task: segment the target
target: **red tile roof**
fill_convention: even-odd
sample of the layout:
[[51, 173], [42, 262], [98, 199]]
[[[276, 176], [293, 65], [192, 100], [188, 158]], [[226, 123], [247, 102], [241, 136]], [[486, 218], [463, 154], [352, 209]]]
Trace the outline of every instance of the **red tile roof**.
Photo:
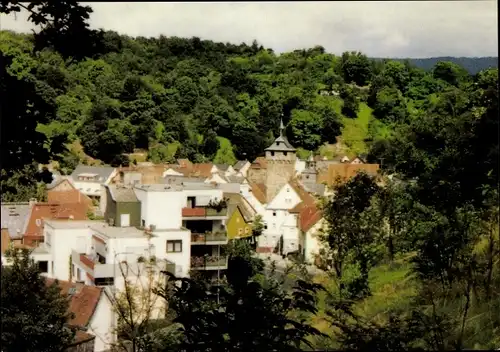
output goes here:
[[64, 190], [60, 191], [56, 190], [51, 190], [47, 191], [47, 199], [49, 203], [58, 203], [62, 204], [75, 203], [82, 203], [86, 205], [89, 209], [93, 207], [92, 200], [86, 195], [81, 192], [77, 189], [73, 189], [71, 190]]
[[309, 231], [322, 217], [322, 211], [317, 208], [315, 204], [314, 204], [303, 207], [299, 214], [299, 228], [304, 232]]
[[290, 185], [293, 189], [298, 195], [302, 202], [303, 202], [307, 205], [316, 203], [315, 202], [315, 198], [300, 185], [297, 181], [298, 180], [290, 180]]
[[[74, 314], [74, 318], [70, 320], [69, 324], [78, 327], [86, 327], [90, 322], [100, 300], [103, 290], [101, 287], [82, 285], [84, 284], [78, 284], [66, 281], [57, 281], [63, 295], [68, 295], [70, 288], [76, 288], [76, 293], [71, 295], [69, 310]], [[47, 285], [51, 285], [56, 280], [50, 279], [46, 279]]]
[[251, 189], [254, 196], [261, 204], [265, 204], [266, 202], [266, 194], [267, 188], [265, 184], [249, 183]]
[[82, 203], [70, 203], [66, 204], [52, 203], [36, 203], [32, 208], [24, 236], [43, 236], [43, 219], [62, 219], [85, 220], [87, 219], [87, 206]]

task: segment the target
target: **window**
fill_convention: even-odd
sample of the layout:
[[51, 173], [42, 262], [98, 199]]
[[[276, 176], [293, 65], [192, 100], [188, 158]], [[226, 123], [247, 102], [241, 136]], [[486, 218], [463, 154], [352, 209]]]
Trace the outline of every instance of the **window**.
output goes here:
[[41, 219], [36, 219], [36, 224], [39, 228], [41, 225]]
[[112, 277], [109, 277], [105, 278], [95, 278], [94, 283], [97, 286], [110, 286], [114, 285], [114, 278]]
[[81, 269], [77, 268], [77, 281], [82, 281], [82, 273]]
[[238, 235], [242, 236], [241, 235], [243, 234], [243, 230], [244, 229], [240, 228], [238, 230]]
[[268, 229], [268, 226], [266, 225], [264, 225], [264, 229]]
[[273, 212], [273, 216], [276, 216], [276, 212]]
[[276, 229], [276, 225], [274, 222], [272, 225], [273, 229]]
[[167, 240], [167, 253], [171, 253], [173, 252], [175, 253], [182, 252], [182, 240]]
[[309, 179], [309, 175], [306, 175], [306, 179]]
[[141, 221], [142, 227], [145, 227], [145, 221], [143, 218]]
[[285, 152], [287, 151], [283, 152], [284, 156], [287, 156], [287, 152]]
[[249, 234], [250, 232], [250, 227], [246, 226], [245, 229], [245, 234]]
[[187, 197], [187, 206], [188, 208], [192, 208], [196, 207], [196, 197]]
[[274, 151], [271, 151], [271, 156], [274, 156], [275, 155]]
[[41, 273], [48, 273], [48, 261], [42, 261], [38, 262], [38, 267]]
[[71, 276], [73, 276], [75, 272], [75, 266], [73, 263], [71, 266], [71, 274], [72, 272]]
[[290, 188], [288, 186], [286, 189], [287, 192], [290, 192]]

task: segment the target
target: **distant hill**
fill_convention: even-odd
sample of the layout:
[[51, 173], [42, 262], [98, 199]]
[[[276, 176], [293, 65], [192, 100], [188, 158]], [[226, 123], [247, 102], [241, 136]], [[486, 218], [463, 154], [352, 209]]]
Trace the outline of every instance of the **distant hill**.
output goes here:
[[412, 64], [427, 71], [431, 70], [436, 63], [442, 61], [450, 61], [459, 65], [466, 69], [470, 74], [475, 74], [485, 69], [498, 67], [498, 57], [432, 57], [434, 58], [415, 59], [411, 58], [405, 59], [392, 59], [390, 60], [403, 61], [408, 60]]

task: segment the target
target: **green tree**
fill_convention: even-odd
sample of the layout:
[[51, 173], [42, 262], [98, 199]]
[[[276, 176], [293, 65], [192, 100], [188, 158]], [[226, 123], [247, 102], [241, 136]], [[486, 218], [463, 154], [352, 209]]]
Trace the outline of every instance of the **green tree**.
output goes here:
[[[300, 311], [312, 314], [316, 313], [315, 296], [320, 286], [298, 280], [292, 293], [284, 292], [277, 283], [268, 280], [265, 285], [251, 277], [256, 267], [248, 263], [248, 251], [235, 249], [230, 270], [238, 268], [236, 275], [228, 273], [228, 285], [213, 285], [191, 279], [174, 279], [178, 285], [172, 285], [172, 290], [159, 290], [159, 294], [170, 302], [170, 307], [175, 313], [174, 323], [181, 324], [184, 337], [178, 349], [214, 351], [250, 351], [259, 350], [288, 351], [299, 351], [303, 345], [307, 346], [311, 345], [307, 337], [313, 335], [321, 335], [317, 330], [305, 322], [293, 319], [292, 314]], [[261, 324], [253, 323], [258, 318]]]
[[72, 313], [68, 313], [69, 307], [68, 299], [62, 295], [57, 282], [48, 285], [45, 278], [41, 276], [38, 267], [29, 256], [28, 252], [18, 253], [13, 250], [12, 266], [2, 266], [1, 274], [2, 282], [1, 293], [2, 335], [2, 350], [7, 351], [61, 351], [73, 341], [74, 332], [67, 326], [68, 320], [72, 317]]
[[[202, 152], [207, 158], [212, 159], [214, 158], [219, 149], [220, 145], [219, 141], [216, 134], [213, 130], [209, 130], [205, 136], [204, 139], [203, 143], [201, 147]], [[231, 152], [232, 154], [232, 149]]]
[[340, 68], [343, 78], [346, 83], [354, 83], [359, 86], [364, 86], [368, 83], [371, 78], [372, 72], [372, 66], [367, 56], [359, 52], [344, 52], [341, 57]]
[[318, 148], [321, 143], [322, 125], [322, 121], [320, 116], [314, 112], [303, 110], [292, 110], [292, 117], [289, 124], [291, 133], [291, 143], [297, 147], [302, 147], [308, 150], [314, 150]]
[[469, 75], [465, 69], [458, 65], [451, 62], [438, 62], [433, 69], [432, 73], [434, 78], [442, 80], [453, 86], [457, 87], [466, 80]]
[[[339, 283], [339, 291], [346, 291], [353, 298], [369, 294], [368, 279], [368, 272], [376, 261], [377, 251], [377, 239], [378, 235], [375, 229], [381, 225], [372, 211], [372, 198], [378, 193], [379, 189], [375, 182], [374, 178], [361, 172], [345, 183], [338, 183], [334, 188], [335, 197], [324, 206], [324, 217], [328, 225], [323, 238], [329, 249], [335, 276]], [[347, 283], [343, 281], [346, 265], [355, 265], [359, 271], [359, 275]]]
[[358, 98], [355, 93], [352, 87], [347, 85], [343, 85], [340, 90], [340, 96], [343, 100], [342, 110], [342, 114], [350, 118], [356, 118], [359, 110], [359, 103]]
[[374, 106], [373, 115], [380, 120], [388, 122], [394, 122], [403, 121], [406, 116], [406, 102], [404, 97], [400, 91], [396, 88], [382, 88], [377, 94], [376, 98], [376, 102]]

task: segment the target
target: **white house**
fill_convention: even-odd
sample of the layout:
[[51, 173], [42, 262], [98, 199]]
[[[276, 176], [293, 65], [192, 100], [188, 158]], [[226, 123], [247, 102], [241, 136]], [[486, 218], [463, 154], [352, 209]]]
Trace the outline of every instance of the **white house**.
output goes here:
[[[83, 342], [93, 337], [93, 343], [94, 347], [93, 351], [100, 352], [109, 350], [116, 339], [116, 329], [117, 317], [113, 309], [112, 298], [109, 292], [105, 288], [81, 284], [67, 281], [59, 280], [58, 284], [61, 289], [61, 294], [69, 296], [69, 311], [76, 314], [72, 320], [68, 323], [78, 329], [75, 337], [76, 343]], [[53, 280], [49, 279], [47, 283], [52, 284]]]
[[319, 255], [320, 251], [324, 246], [320, 240], [319, 236], [324, 225], [325, 221], [322, 217], [318, 220], [312, 220], [317, 222], [315, 222], [309, 226], [301, 226], [301, 246], [303, 249], [303, 254], [305, 262], [312, 265], [315, 261], [317, 255]]
[[[108, 185], [117, 174], [117, 169], [112, 167], [78, 165], [71, 175], [71, 181], [77, 190], [90, 197], [91, 199], [100, 200], [103, 194], [103, 185]], [[103, 212], [105, 208], [105, 204], [100, 204], [100, 210]]]

